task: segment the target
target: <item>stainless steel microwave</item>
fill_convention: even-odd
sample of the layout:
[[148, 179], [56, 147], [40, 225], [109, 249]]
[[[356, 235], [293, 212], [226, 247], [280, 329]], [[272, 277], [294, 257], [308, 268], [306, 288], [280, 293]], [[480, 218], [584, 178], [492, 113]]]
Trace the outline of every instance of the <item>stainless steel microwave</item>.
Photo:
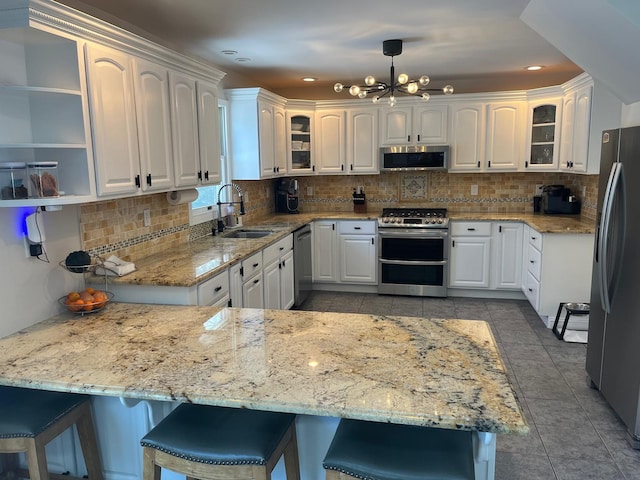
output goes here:
[[380, 171], [412, 171], [435, 170], [447, 170], [449, 157], [449, 146], [442, 146], [423, 145], [419, 146], [401, 146], [385, 147], [380, 149]]

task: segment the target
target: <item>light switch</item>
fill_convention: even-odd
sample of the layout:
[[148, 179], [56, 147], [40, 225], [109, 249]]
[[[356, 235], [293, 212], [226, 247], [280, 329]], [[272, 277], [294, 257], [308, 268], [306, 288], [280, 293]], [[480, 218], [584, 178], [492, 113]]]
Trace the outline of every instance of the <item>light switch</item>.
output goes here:
[[478, 195], [478, 186], [477, 184], [473, 184], [472, 186], [471, 184], [471, 195], [475, 196]]
[[149, 209], [145, 209], [143, 212], [144, 216], [144, 226], [148, 226], [147, 227], [151, 225], [150, 215], [150, 211]]
[[312, 186], [308, 186], [307, 189], [307, 196], [313, 196], [313, 188]]

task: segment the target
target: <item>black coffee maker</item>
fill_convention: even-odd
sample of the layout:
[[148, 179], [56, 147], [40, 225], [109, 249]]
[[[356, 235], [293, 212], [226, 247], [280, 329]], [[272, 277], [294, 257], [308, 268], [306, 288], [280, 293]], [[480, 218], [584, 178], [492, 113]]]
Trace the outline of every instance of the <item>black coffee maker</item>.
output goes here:
[[548, 185], [543, 188], [543, 194], [542, 198], [543, 210], [544, 214], [580, 214], [581, 207], [581, 203], [577, 197], [571, 194], [570, 189], [566, 188], [562, 185]]
[[281, 178], [276, 181], [276, 192], [275, 196], [276, 204], [276, 212], [285, 213], [295, 214], [299, 213], [298, 206], [298, 180], [287, 178]]

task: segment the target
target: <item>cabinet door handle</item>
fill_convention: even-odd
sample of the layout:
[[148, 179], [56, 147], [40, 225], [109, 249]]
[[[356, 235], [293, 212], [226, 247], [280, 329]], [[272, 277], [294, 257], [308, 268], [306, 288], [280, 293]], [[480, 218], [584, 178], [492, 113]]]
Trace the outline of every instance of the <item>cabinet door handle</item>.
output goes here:
[[419, 134], [417, 137], [417, 141], [420, 142], [421, 137]]
[[530, 162], [526, 161], [525, 162], [525, 168], [528, 168], [528, 163]]
[[411, 135], [407, 135], [409, 136], [406, 138], [408, 138], [408, 142], [412, 141], [411, 140]]
[[148, 174], [146, 178], [146, 181], [148, 186], [152, 186], [152, 178], [151, 174]]
[[344, 165], [341, 165], [341, 171], [344, 171]]
[[239, 271], [240, 276], [244, 276], [244, 269], [242, 266]]
[[208, 182], [209, 178], [209, 174], [208, 171], [205, 171], [204, 177], [206, 181], [207, 180]]
[[222, 290], [222, 286], [219, 286], [215, 288], [214, 291], [215, 292], [220, 292], [218, 291]]
[[141, 175], [136, 175], [134, 180], [135, 182], [136, 187], [139, 188], [141, 187], [140, 176]]
[[491, 165], [491, 161], [488, 161], [488, 166], [490, 169]]
[[199, 181], [200, 180], [201, 182], [202, 178], [202, 171], [198, 171], [197, 177]]
[[455, 240], [452, 240], [452, 247], [455, 247]]
[[477, 167], [480, 168], [480, 161], [477, 162]]
[[286, 267], [286, 260], [283, 260], [282, 262], [282, 266], [283, 268]]
[[353, 164], [350, 164], [350, 170], [353, 171]]
[[281, 269], [283, 268], [283, 263], [278, 263], [278, 268]]
[[312, 171], [316, 172], [315, 171], [315, 165], [312, 166]]
[[332, 230], [335, 230], [335, 224], [332, 224]]
[[502, 226], [499, 226], [499, 233], [502, 233]]
[[371, 241], [372, 245], [376, 244], [374, 243], [374, 239], [372, 236]]

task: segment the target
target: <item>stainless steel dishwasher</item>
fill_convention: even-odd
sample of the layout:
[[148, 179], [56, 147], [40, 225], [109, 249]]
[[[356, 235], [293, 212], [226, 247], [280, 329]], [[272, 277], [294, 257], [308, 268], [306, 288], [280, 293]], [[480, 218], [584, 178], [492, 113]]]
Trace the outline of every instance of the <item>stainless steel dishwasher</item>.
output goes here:
[[294, 278], [295, 306], [299, 307], [310, 294], [312, 286], [312, 266], [311, 225], [307, 224], [295, 231], [293, 239], [294, 251]]

